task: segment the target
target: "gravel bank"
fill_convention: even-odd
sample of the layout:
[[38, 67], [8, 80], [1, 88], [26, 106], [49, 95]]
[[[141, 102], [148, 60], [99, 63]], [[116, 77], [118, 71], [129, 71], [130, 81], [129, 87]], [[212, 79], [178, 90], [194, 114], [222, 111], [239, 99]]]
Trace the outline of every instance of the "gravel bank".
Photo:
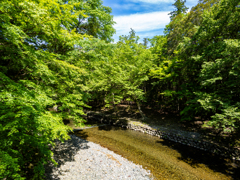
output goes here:
[[64, 143], [57, 141], [56, 144], [57, 144], [55, 149], [53, 149], [54, 153], [54, 159], [58, 162], [58, 166], [54, 168], [53, 164], [50, 164], [45, 167], [46, 171], [46, 179], [49, 180], [113, 180], [127, 179], [132, 180], [150, 180], [150, 171], [143, 169], [141, 165], [137, 165], [131, 162], [119, 155], [99, 145], [82, 139], [72, 134], [70, 139]]

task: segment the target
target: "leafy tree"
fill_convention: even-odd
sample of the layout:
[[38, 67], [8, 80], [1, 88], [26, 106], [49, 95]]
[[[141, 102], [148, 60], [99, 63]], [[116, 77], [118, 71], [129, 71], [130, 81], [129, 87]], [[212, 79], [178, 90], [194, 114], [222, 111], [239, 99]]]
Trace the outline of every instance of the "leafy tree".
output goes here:
[[[80, 48], [75, 50], [74, 52], [69, 59], [70, 62], [83, 69], [84, 69], [83, 84], [82, 82], [85, 91], [89, 92], [91, 95], [91, 100], [90, 104], [94, 105], [95, 106], [99, 106], [104, 105], [104, 101], [106, 93], [100, 88], [104, 86], [110, 84], [106, 81], [106, 84], [103, 83], [101, 87], [100, 83], [101, 85], [100, 77], [98, 77], [97, 73], [105, 73], [102, 71], [107, 71], [108, 68], [107, 68], [111, 61], [114, 55], [114, 51], [116, 47], [116, 44], [107, 43], [101, 40], [97, 39], [85, 39], [80, 41], [79, 42], [78, 44]], [[107, 72], [106, 76], [102, 77], [104, 81], [108, 78], [108, 74]], [[98, 89], [98, 84], [100, 86]]]
[[148, 38], [144, 38], [143, 40], [143, 44], [147, 49], [148, 45]]
[[[238, 15], [238, 7], [237, 2], [233, 1], [203, 0], [196, 6], [186, 15], [180, 14], [175, 17], [166, 28], [167, 30], [167, 42], [162, 41], [158, 41], [153, 37], [151, 51], [155, 56], [154, 67], [150, 70], [151, 84], [153, 85], [149, 94], [148, 98], [154, 99], [161, 105], [170, 106], [173, 110], [175, 105], [179, 104], [177, 110], [181, 110], [182, 120], [192, 120], [198, 115], [208, 117], [212, 116], [213, 120], [208, 123], [208, 125], [214, 126], [220, 130], [231, 131], [238, 127], [238, 105], [237, 101], [239, 92], [230, 90], [231, 84], [238, 88], [234, 82], [237, 82], [238, 73], [235, 72], [233, 77], [230, 69], [235, 69], [236, 63], [239, 62], [237, 53], [239, 34], [237, 23]], [[227, 51], [229, 57], [232, 61], [227, 61]], [[225, 67], [225, 62], [229, 65]], [[154, 91], [155, 96], [151, 95]], [[230, 58], [231, 54], [235, 56]]]
[[110, 7], [103, 6], [103, 2], [100, 0], [67, 0], [62, 0], [60, 4], [64, 4], [67, 3], [73, 5], [76, 12], [81, 11], [79, 12], [84, 12], [78, 15], [74, 22], [69, 23], [65, 21], [62, 21], [63, 24], [68, 27], [69, 30], [75, 30], [79, 33], [83, 35], [83, 34], [87, 34], [105, 41], [109, 42], [113, 41], [112, 36], [115, 32], [115, 30], [112, 26], [116, 23], [113, 21], [113, 17], [114, 16], [110, 15], [111, 11], [112, 11]]
[[240, 15], [238, 6], [240, 1], [234, 0], [221, 0], [219, 3], [214, 5], [209, 12], [205, 10], [203, 17], [203, 21], [197, 32], [196, 32], [191, 40], [189, 39], [182, 43], [180, 47], [183, 48], [182, 56], [185, 60], [185, 68], [191, 68], [196, 75], [193, 81], [198, 88], [193, 91], [194, 97], [191, 99], [192, 103], [188, 103], [189, 105], [182, 113], [184, 117], [189, 117], [189, 113], [191, 110], [193, 115], [199, 109], [201, 109], [208, 113], [213, 119], [207, 124], [221, 130], [230, 132], [239, 128], [239, 86], [237, 82], [239, 81], [239, 71], [237, 67], [239, 67], [239, 39], [238, 22]]
[[186, 0], [176, 0], [174, 4], [173, 5], [175, 8], [175, 10], [169, 13], [170, 17], [171, 21], [172, 20], [178, 15], [186, 13], [188, 9], [185, 5]]
[[[179, 51], [178, 47], [180, 43], [184, 42], [191, 39], [198, 29], [198, 25], [201, 25], [202, 21], [202, 15], [204, 11], [209, 11], [212, 5], [217, 3], [219, 0], [206, 0], [202, 1], [199, 1], [199, 4], [192, 8], [190, 12], [186, 14], [180, 13], [173, 18], [171, 22], [167, 25], [165, 29], [166, 37], [166, 41], [156, 41], [156, 39], [153, 39], [154, 44], [151, 49], [153, 54], [161, 54], [159, 58], [155, 58], [155, 67], [151, 70], [150, 74], [152, 78], [152, 86], [153, 84], [152, 91], [157, 97], [153, 98], [161, 104], [161, 107], [171, 107], [171, 109], [177, 109], [177, 111], [183, 110], [185, 101], [191, 102], [189, 101], [196, 98], [192, 92], [199, 88], [196, 84], [198, 73], [196, 73], [197, 70], [192, 68], [191, 60], [190, 62], [189, 59], [185, 58], [179, 56]], [[199, 113], [202, 113], [202, 109], [197, 107], [197, 105], [194, 100], [193, 106], [195, 106]], [[192, 112], [192, 116], [188, 116], [190, 120], [197, 113]], [[187, 53], [181, 53], [187, 56], [192, 52]], [[200, 64], [195, 68], [200, 69]], [[149, 92], [149, 97], [152, 97], [151, 92]], [[187, 112], [191, 115], [190, 111]]]
[[216, 4], [220, 0], [201, 0], [196, 6], [192, 8], [190, 12], [186, 14], [182, 13], [176, 14], [176, 15], [166, 27], [165, 30], [165, 34], [167, 35], [168, 39], [168, 51], [169, 55], [174, 55], [174, 51], [178, 48], [179, 43], [183, 41], [184, 37], [187, 37], [192, 38], [192, 37], [197, 30], [197, 27], [201, 25], [202, 21], [202, 15], [204, 11], [208, 11], [212, 5]]
[[151, 39], [149, 39], [149, 41], [151, 45], [150, 44], [150, 49], [153, 55], [155, 56], [154, 61], [154, 65], [159, 66], [160, 63], [164, 61], [167, 57], [167, 38], [166, 36], [158, 35], [160, 36], [155, 36]]
[[108, 107], [111, 105], [115, 106], [115, 105], [120, 103], [124, 99], [131, 100], [137, 102], [140, 113], [144, 116], [141, 110], [140, 103], [142, 101], [144, 101], [144, 92], [141, 87], [144, 82], [148, 80], [148, 72], [151, 65], [152, 56], [150, 51], [148, 50], [142, 45], [136, 43], [139, 38], [140, 37], [136, 37], [133, 30], [131, 30], [130, 35], [120, 37], [120, 41], [116, 45], [108, 50], [113, 49], [113, 53], [106, 57], [100, 60], [94, 64], [94, 68], [91, 73], [92, 77], [88, 83], [93, 90], [101, 92], [105, 94], [104, 99], [105, 99], [106, 107]]
[[67, 134], [71, 129], [63, 124], [63, 119], [72, 119], [78, 126], [85, 121], [81, 118], [87, 97], [82, 86], [83, 69], [74, 65], [69, 61], [71, 53], [74, 53], [77, 40], [80, 40], [87, 37], [68, 30], [62, 26], [62, 21], [71, 23], [83, 12], [74, 10], [74, 6], [69, 4], [59, 5], [56, 0], [44, 1], [24, 0], [26, 1], [14, 0], [10, 1], [4, 0], [0, 2], [0, 17], [1, 21], [0, 28], [0, 70], [0, 141], [1, 145], [0, 150], [0, 179], [41, 179], [44, 174], [44, 169], [43, 165], [52, 160], [52, 153], [49, 149], [48, 144], [54, 145], [55, 138], [62, 140], [69, 138]]
[[137, 36], [136, 37], [136, 33], [135, 30], [131, 28], [130, 33], [129, 31], [129, 35], [123, 35], [119, 37], [119, 41], [124, 43], [126, 41], [130, 41], [128, 42], [133, 43], [137, 44], [140, 38]]

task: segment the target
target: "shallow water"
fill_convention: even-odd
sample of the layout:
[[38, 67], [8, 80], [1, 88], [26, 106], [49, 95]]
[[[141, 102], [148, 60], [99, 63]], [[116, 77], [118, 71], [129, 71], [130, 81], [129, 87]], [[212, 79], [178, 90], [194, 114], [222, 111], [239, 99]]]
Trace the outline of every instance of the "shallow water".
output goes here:
[[156, 179], [187, 179], [191, 180], [198, 179], [214, 180], [233, 179], [239, 179], [240, 175], [240, 170], [237, 165], [229, 160], [200, 150], [176, 143], [134, 131], [111, 126], [104, 126], [82, 130], [74, 133], [80, 137], [99, 144], [136, 163], [141, 165], [145, 168], [150, 170], [155, 178]]

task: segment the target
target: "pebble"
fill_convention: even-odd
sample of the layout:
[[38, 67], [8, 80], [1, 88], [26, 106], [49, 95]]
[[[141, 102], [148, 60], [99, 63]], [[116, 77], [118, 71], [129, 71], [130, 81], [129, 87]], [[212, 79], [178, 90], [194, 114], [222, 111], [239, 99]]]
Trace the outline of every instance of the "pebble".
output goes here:
[[45, 179], [48, 180], [120, 180], [124, 179], [135, 180], [151, 180], [151, 172], [140, 165], [134, 164], [134, 163], [111, 151], [106, 148], [102, 147], [98, 144], [82, 139], [74, 135], [71, 135], [71, 139], [68, 140], [63, 143], [56, 141], [56, 147], [51, 149], [54, 153], [54, 159], [58, 164], [57, 168], [51, 163], [45, 166]]

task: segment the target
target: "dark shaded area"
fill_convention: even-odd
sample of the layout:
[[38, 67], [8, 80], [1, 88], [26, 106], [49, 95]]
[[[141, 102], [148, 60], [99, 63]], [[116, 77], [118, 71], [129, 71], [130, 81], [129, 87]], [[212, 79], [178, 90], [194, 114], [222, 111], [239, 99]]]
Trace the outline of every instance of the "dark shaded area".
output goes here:
[[123, 130], [127, 130], [127, 128], [123, 128], [118, 126], [113, 126], [110, 125], [106, 126], [100, 126], [99, 125], [98, 130], [103, 131], [109, 131], [114, 130], [112, 131]]
[[78, 138], [72, 134], [72, 138], [68, 140], [63, 143], [61, 141], [57, 140], [55, 141], [56, 145], [53, 149], [53, 147], [50, 147], [54, 154], [53, 158], [57, 163], [59, 165], [55, 166], [52, 162], [50, 162], [46, 165], [45, 166], [45, 179], [48, 180], [59, 180], [61, 179], [57, 176], [59, 175], [54, 175], [53, 172], [57, 170], [58, 173], [56, 173], [60, 175], [62, 174], [62, 170], [58, 170], [59, 167], [67, 162], [70, 162], [75, 161], [74, 158], [74, 157], [78, 151], [83, 149], [87, 149], [90, 147], [85, 143], [89, 142], [85, 140], [87, 138], [88, 134], [84, 132], [80, 132], [82, 140]]
[[137, 106], [133, 104], [132, 105], [124, 104], [117, 104], [115, 110], [111, 108], [102, 110], [100, 109], [94, 109], [97, 111], [91, 111], [99, 114], [91, 113], [87, 118], [89, 122], [93, 121], [113, 125], [127, 125], [127, 118], [131, 118], [132, 121], [136, 121], [147, 124], [152, 127], [159, 126], [176, 130], [181, 130], [185, 131], [196, 132], [202, 135], [206, 140], [213, 141], [218, 144], [227, 147], [239, 147], [240, 142], [239, 138], [240, 136], [240, 132], [231, 133], [231, 134], [226, 133], [222, 134], [221, 130], [217, 130], [212, 128], [204, 128], [201, 126], [206, 122], [210, 120], [201, 116], [197, 116], [191, 121], [181, 121], [181, 117], [180, 117], [179, 113], [169, 110], [171, 109], [166, 110], [156, 109], [149, 107], [151, 106], [143, 105], [141, 107], [143, 112], [147, 118], [143, 119], [138, 111]]
[[187, 163], [193, 167], [197, 167], [201, 165], [202, 164], [206, 165], [206, 166], [216, 172], [221, 172], [219, 173], [225, 174], [232, 177], [232, 178], [237, 180], [240, 179], [240, 162], [234, 162], [230, 159], [224, 158], [218, 155], [201, 150], [185, 145], [184, 145], [167, 140], [156, 141], [159, 143], [173, 149], [177, 151], [181, 154], [181, 157], [179, 158], [178, 159]]
[[70, 120], [63, 120], [64, 125], [66, 125], [70, 123]]
[[119, 113], [112, 113], [112, 114], [107, 111], [102, 112], [104, 113], [99, 113], [97, 114], [93, 112], [94, 113], [88, 113], [87, 120], [86, 126], [87, 125], [92, 124], [96, 124], [101, 123], [110, 125], [123, 126], [128, 124], [128, 122], [125, 118], [127, 117], [125, 116], [120, 116], [122, 115], [118, 112]]
[[79, 130], [74, 133], [70, 133], [71, 135], [75, 135], [81, 138], [86, 140], [88, 136], [88, 134], [82, 130]]

